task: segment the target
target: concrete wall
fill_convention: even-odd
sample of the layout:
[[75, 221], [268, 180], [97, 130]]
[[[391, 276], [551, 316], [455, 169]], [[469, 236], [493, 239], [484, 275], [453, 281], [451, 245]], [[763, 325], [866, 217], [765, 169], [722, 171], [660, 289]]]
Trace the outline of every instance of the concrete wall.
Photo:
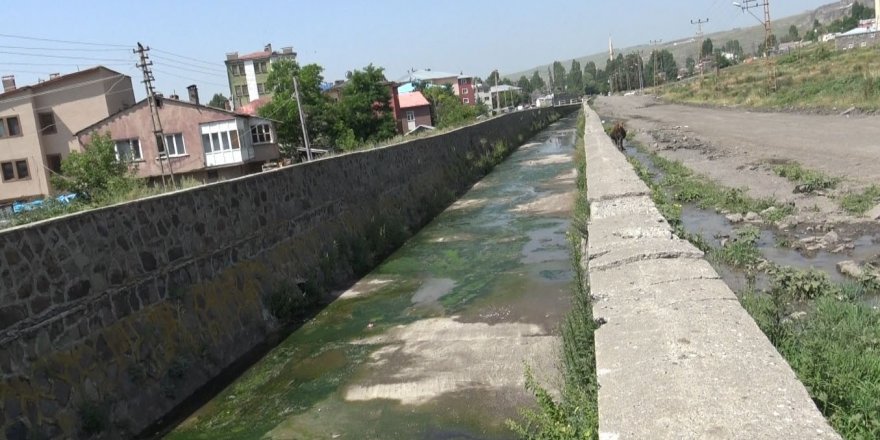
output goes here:
[[350, 154], [0, 232], [0, 425], [7, 438], [78, 437], [89, 422], [102, 422], [106, 438], [127, 438], [145, 428], [281, 327], [266, 304], [269, 296], [297, 294], [298, 284], [310, 292], [340, 287], [381, 260], [449, 204], [486, 171], [497, 142], [518, 145], [561, 113], [575, 111], [575, 107], [517, 112], [431, 138], [419, 139], [390, 147]]
[[696, 247], [674, 235], [671, 228], [650, 199], [650, 191], [605, 133], [598, 116], [588, 106], [585, 133], [588, 197], [592, 214], [588, 228], [588, 271], [595, 318], [607, 321], [595, 332], [600, 438], [620, 440], [637, 439], [838, 439], [792, 371]]

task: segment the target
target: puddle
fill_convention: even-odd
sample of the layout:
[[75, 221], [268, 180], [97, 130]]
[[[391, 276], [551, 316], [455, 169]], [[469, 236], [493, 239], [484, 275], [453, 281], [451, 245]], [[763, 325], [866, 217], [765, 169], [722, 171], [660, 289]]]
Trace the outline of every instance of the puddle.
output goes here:
[[[779, 237], [776, 230], [761, 224], [754, 224], [761, 230], [757, 245], [763, 258], [776, 264], [804, 270], [815, 269], [826, 273], [833, 282], [843, 282], [851, 279], [840, 273], [837, 268], [838, 263], [850, 260], [858, 262], [868, 261], [877, 256], [880, 251], [877, 237], [870, 235], [863, 235], [852, 242], [855, 248], [837, 253], [820, 250], [805, 255], [793, 248], [778, 245]], [[681, 219], [683, 228], [689, 233], [698, 235], [713, 248], [721, 248], [722, 239], [729, 239], [736, 236], [736, 230], [748, 224], [733, 224], [724, 216], [712, 210], [702, 209], [692, 204], [682, 205]], [[770, 285], [767, 274], [759, 274], [755, 280], [750, 280], [741, 272], [717, 263], [713, 263], [719, 273], [733, 290], [739, 292], [749, 287], [750, 281], [754, 283], [754, 288], [765, 289]], [[626, 154], [635, 158], [649, 170], [654, 181], [658, 182], [663, 179], [663, 173], [654, 164], [648, 155], [631, 146], [626, 146]], [[866, 298], [866, 302], [880, 303], [880, 297]]]
[[[546, 386], [555, 374], [559, 324], [570, 306], [571, 272], [566, 237], [573, 198], [561, 197], [574, 188], [573, 178], [566, 184], [559, 179], [572, 176], [576, 115], [556, 123], [532, 139], [473, 188], [355, 286], [296, 331], [167, 437], [173, 439], [216, 438], [433, 438], [503, 439], [512, 437], [503, 421], [518, 417], [520, 408], [535, 402], [523, 385], [525, 365], [530, 365]], [[535, 207], [543, 199], [549, 199], [559, 209], [536, 211], [516, 207]]]
[[427, 280], [415, 293], [412, 298], [412, 303], [422, 305], [436, 303], [438, 300], [452, 291], [456, 284], [455, 280], [449, 279], [432, 279]]

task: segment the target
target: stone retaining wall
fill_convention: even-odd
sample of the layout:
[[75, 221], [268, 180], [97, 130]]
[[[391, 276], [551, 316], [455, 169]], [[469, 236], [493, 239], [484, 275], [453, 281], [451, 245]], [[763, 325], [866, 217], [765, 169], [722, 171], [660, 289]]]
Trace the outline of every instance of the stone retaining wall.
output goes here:
[[651, 192], [606, 135], [598, 115], [587, 106], [585, 135], [588, 196], [591, 214], [588, 230], [588, 274], [594, 302], [594, 317], [606, 321], [595, 333], [600, 439], [840, 439], [815, 406], [802, 384], [712, 267], [704, 259], [701, 251], [675, 235], [650, 198]]
[[0, 436], [10, 439], [87, 437], [100, 432], [107, 438], [127, 438], [140, 432], [281, 327], [278, 317], [366, 272], [449, 204], [514, 147], [563, 114], [578, 110], [578, 106], [517, 112], [437, 136], [370, 151], [355, 153], [43, 222], [0, 232]]

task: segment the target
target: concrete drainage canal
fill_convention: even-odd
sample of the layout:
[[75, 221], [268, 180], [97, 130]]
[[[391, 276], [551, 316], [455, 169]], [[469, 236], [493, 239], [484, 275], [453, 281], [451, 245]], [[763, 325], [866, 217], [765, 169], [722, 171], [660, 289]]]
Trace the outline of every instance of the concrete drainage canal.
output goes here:
[[570, 301], [572, 276], [566, 237], [576, 190], [574, 160], [576, 114], [558, 122], [529, 141], [381, 265], [289, 337], [167, 435], [169, 439], [236, 438], [365, 438], [490, 439], [511, 437], [504, 421], [518, 418], [518, 409], [535, 403], [524, 387], [526, 365], [531, 367], [540, 383], [555, 384], [559, 344], [557, 329]]

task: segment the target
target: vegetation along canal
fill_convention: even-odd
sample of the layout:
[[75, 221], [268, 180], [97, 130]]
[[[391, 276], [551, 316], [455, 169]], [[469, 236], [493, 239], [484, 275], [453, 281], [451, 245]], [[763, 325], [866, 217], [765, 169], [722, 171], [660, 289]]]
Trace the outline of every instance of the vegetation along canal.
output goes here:
[[519, 409], [535, 404], [524, 387], [526, 366], [531, 367], [540, 382], [555, 386], [559, 349], [558, 326], [569, 305], [572, 275], [567, 237], [576, 188], [573, 158], [576, 118], [575, 114], [556, 123], [524, 145], [374, 271], [366, 276], [170, 433], [169, 439], [345, 438], [354, 439], [374, 438], [479, 439], [511, 438], [504, 421], [518, 418]]

